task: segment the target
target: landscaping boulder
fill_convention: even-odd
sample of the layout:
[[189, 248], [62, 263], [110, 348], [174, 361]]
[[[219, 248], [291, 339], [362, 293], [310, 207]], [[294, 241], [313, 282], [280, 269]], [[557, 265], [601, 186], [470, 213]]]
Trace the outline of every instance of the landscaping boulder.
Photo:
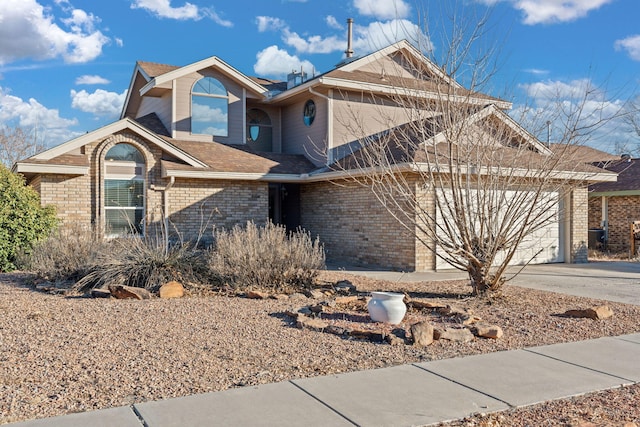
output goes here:
[[166, 283], [160, 287], [159, 291], [159, 295], [161, 299], [179, 298], [183, 297], [185, 292], [183, 285], [178, 282], [174, 281], [169, 281], [171, 282]]
[[478, 337], [494, 339], [500, 339], [503, 335], [503, 331], [501, 327], [496, 325], [477, 325], [475, 328], [476, 334]]
[[265, 299], [269, 298], [269, 294], [265, 292], [257, 291], [247, 291], [245, 297], [251, 299]]
[[423, 321], [413, 324], [410, 328], [411, 334], [413, 338], [413, 342], [415, 346], [427, 346], [432, 344], [434, 339], [434, 328], [429, 322]]
[[474, 336], [469, 329], [464, 328], [462, 329], [447, 328], [443, 330], [435, 327], [433, 337], [437, 340], [445, 340], [463, 342], [468, 342], [473, 340]]
[[587, 318], [595, 320], [604, 319], [608, 318], [613, 316], [613, 312], [611, 308], [606, 305], [585, 309], [568, 310], [563, 314], [568, 317], [581, 318]]
[[136, 300], [150, 299], [151, 293], [143, 288], [133, 287], [121, 285], [109, 285], [108, 289], [113, 297], [117, 299], [138, 299]]

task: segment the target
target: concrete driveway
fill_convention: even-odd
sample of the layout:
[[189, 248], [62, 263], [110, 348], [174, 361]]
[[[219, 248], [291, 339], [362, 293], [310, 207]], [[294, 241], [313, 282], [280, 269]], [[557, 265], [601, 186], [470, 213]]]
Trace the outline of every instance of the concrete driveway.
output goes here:
[[[556, 264], [534, 265], [527, 266], [522, 272], [507, 283], [513, 285], [598, 299], [640, 305], [640, 263], [636, 262], [611, 261], [603, 262], [597, 261], [584, 264]], [[357, 274], [379, 279], [402, 282], [468, 279], [467, 273], [456, 270], [444, 270], [436, 272], [420, 272], [408, 273], [348, 268], [339, 268], [348, 273]], [[509, 271], [508, 277], [518, 271], [521, 267], [512, 267]]]

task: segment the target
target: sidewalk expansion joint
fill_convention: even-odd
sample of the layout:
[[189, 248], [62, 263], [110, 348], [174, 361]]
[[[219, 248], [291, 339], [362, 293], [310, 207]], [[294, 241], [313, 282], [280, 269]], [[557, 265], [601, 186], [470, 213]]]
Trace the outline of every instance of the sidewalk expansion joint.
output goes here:
[[472, 387], [468, 385], [452, 379], [448, 377], [415, 364], [410, 365], [417, 368], [430, 373], [448, 381], [488, 397], [497, 401], [503, 403], [509, 407], [509, 408], [513, 408], [517, 407], [517, 406], [490, 394], [486, 392]]
[[291, 384], [309, 396], [313, 399], [321, 404], [347, 421], [355, 426], [359, 426], [359, 424], [358, 424], [345, 415], [340, 412], [331, 406], [321, 400], [297, 384], [292, 381], [287, 381]]
[[543, 356], [553, 360], [557, 361], [584, 369], [594, 372], [602, 374], [628, 382], [621, 385], [630, 385], [637, 384], [637, 381], [607, 372], [585, 366], [578, 363], [571, 362], [560, 358], [545, 354], [537, 352], [532, 349], [522, 349], [522, 350], [538, 356]]
[[133, 412], [139, 420], [143, 426], [144, 427], [150, 427], [144, 419], [143, 417], [135, 407], [136, 406], [132, 404], [130, 407]]

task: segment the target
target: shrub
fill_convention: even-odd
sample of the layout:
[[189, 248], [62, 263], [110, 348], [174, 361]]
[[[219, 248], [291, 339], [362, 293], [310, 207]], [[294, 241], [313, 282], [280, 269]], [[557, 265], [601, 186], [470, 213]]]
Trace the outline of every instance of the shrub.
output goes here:
[[13, 173], [4, 166], [0, 164], [0, 271], [9, 271], [16, 268], [16, 258], [20, 252], [29, 253], [36, 242], [47, 237], [57, 224], [55, 209], [50, 206], [44, 207], [40, 205], [39, 195], [32, 187], [26, 186], [22, 177]]
[[318, 239], [313, 241], [308, 233], [300, 231], [288, 234], [284, 227], [269, 223], [263, 227], [259, 227], [249, 221], [245, 227], [236, 226], [231, 231], [217, 231], [215, 237], [215, 248], [209, 253], [209, 266], [212, 272], [236, 288], [257, 288], [275, 291], [285, 291], [303, 287], [310, 287], [319, 270], [325, 267], [325, 256], [323, 248]]
[[96, 235], [95, 230], [90, 227], [74, 224], [70, 224], [62, 227], [50, 235], [47, 239], [37, 243], [30, 254], [24, 258], [21, 263], [25, 268], [35, 273], [38, 277], [57, 282], [75, 282], [85, 275], [94, 267], [96, 262], [108, 248], [108, 243]]
[[132, 236], [112, 240], [108, 242], [108, 248], [100, 254], [95, 264], [86, 275], [77, 282], [74, 289], [85, 291], [92, 288], [100, 288], [112, 285], [124, 285], [145, 288], [153, 291], [166, 282], [175, 280], [187, 285], [194, 282], [201, 282], [207, 273], [206, 263], [201, 251], [196, 249], [196, 243], [185, 243], [167, 244], [162, 236], [140, 237]]

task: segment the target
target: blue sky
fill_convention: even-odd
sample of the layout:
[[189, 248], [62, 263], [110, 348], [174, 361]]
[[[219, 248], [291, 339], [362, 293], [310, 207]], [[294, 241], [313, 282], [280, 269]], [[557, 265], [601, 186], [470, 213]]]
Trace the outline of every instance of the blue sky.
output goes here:
[[[136, 59], [183, 66], [215, 55], [247, 75], [284, 79], [287, 72], [303, 67], [305, 71], [327, 72], [341, 60], [346, 46], [346, 18], [355, 18], [354, 47], [358, 56], [398, 39], [412, 38], [428, 24], [430, 41], [435, 47], [435, 54], [442, 51], [442, 35], [437, 28], [448, 20], [440, 15], [442, 0], [237, 0], [233, 1], [189, 0], [0, 0], [0, 125], [34, 127], [49, 147], [118, 119]], [[481, 11], [491, 8], [491, 32], [486, 39], [499, 42], [499, 72], [491, 83], [493, 95], [506, 96], [517, 108], [525, 101], [541, 107], [544, 93], [550, 90], [569, 95], [575, 87], [595, 86], [610, 111], [614, 111], [639, 92], [640, 80], [640, 0], [457, 0], [467, 10]], [[588, 144], [613, 153], [618, 145], [631, 144], [638, 147], [640, 140], [623, 122], [617, 121], [600, 130]]]

